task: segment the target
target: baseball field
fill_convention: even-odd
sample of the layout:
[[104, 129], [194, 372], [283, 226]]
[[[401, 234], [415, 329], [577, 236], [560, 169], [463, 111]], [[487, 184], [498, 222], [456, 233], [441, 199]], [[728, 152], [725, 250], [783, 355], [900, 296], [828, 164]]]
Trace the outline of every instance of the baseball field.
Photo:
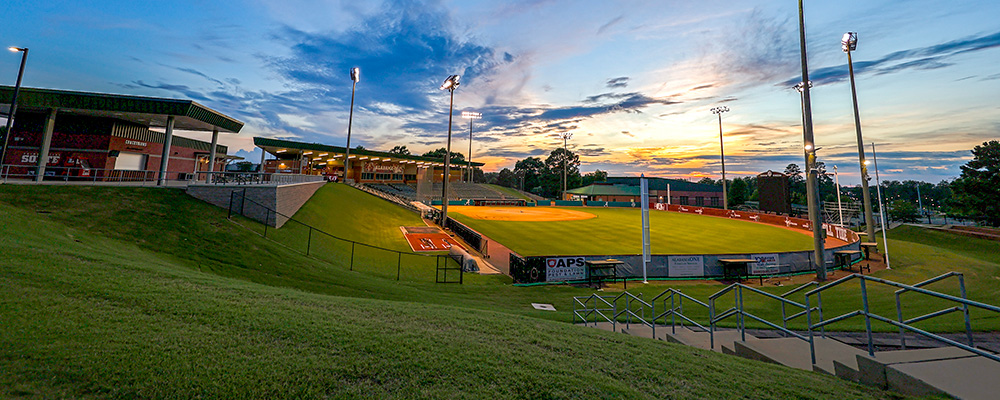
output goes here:
[[[450, 206], [448, 215], [524, 256], [547, 255], [613, 255], [641, 253], [641, 212], [637, 209], [591, 207], [490, 207]], [[802, 251], [812, 249], [812, 237], [804, 233], [759, 223], [706, 216], [650, 210], [651, 250], [653, 254], [717, 254]]]

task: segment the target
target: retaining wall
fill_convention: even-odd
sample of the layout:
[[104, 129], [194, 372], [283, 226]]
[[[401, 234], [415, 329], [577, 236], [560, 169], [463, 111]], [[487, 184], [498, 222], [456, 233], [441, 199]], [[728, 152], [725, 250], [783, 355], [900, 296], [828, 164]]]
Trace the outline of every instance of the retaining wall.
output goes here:
[[[232, 208], [235, 213], [242, 213], [247, 217], [274, 227], [279, 228], [287, 221], [288, 217], [293, 216], [325, 182], [324, 181], [276, 185], [235, 185], [189, 184], [186, 193], [199, 199], [226, 209]], [[263, 207], [253, 206], [251, 202], [242, 202], [244, 194], [246, 199], [261, 204]], [[283, 216], [267, 211], [263, 206], [275, 210]]]

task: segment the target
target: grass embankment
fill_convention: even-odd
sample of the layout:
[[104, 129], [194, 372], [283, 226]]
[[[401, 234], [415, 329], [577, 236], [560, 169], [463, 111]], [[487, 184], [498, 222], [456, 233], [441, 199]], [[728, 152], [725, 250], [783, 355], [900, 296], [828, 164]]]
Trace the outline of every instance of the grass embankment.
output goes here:
[[[224, 211], [187, 198], [177, 190], [37, 187], [0, 186], [0, 253], [5, 261], [0, 276], [0, 377], [0, 397], [158, 398], [610, 398], [883, 398], [886, 394], [830, 377], [721, 355], [675, 345], [506, 313], [466, 308], [487, 292], [485, 285], [419, 285], [396, 282], [334, 268], [263, 239], [223, 220]], [[504, 287], [506, 294], [521, 291], [542, 295], [546, 290]], [[364, 297], [400, 298], [408, 301], [384, 301]], [[443, 301], [456, 306], [428, 304]]]
[[[638, 209], [592, 207], [566, 207], [572, 210], [595, 214], [596, 218], [580, 220], [543, 222], [482, 220], [455, 213], [454, 218], [524, 256], [549, 255], [612, 255], [641, 253], [641, 215]], [[810, 236], [792, 230], [746, 221], [671, 212], [651, 211], [650, 217], [651, 250], [653, 254], [697, 254], [764, 253], [809, 250], [813, 244]]]

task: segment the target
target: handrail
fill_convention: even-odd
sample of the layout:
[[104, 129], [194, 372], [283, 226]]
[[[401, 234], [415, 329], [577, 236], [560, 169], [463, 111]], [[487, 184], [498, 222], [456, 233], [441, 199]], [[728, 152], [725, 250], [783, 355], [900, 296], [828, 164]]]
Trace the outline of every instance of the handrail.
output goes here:
[[[612, 319], [605, 315], [602, 311], [614, 311], [614, 306], [605, 299], [612, 296], [600, 296], [596, 294], [593, 294], [585, 297], [574, 297], [574, 302], [575, 300], [573, 322], [576, 323], [576, 318], [579, 317], [586, 326], [589, 322], [588, 317], [591, 315], [596, 314], [603, 318], [607, 322], [612, 323]], [[598, 300], [608, 306], [610, 308], [598, 308], [597, 300]], [[587, 308], [587, 303], [589, 303], [593, 300], [592, 308]], [[580, 311], [586, 311], [585, 315], [580, 315]], [[583, 307], [578, 309], [576, 305]], [[579, 299], [585, 299], [581, 302]], [[595, 321], [596, 324], [599, 321]]]
[[[806, 310], [796, 313], [790, 316], [786, 316], [786, 310], [785, 303], [781, 302], [782, 313], [783, 327], [787, 329], [787, 322], [805, 314]], [[793, 294], [812, 286], [817, 286], [820, 284], [815, 281], [810, 281], [781, 295], [780, 297], [785, 298]], [[820, 321], [824, 320], [823, 319], [821, 298], [817, 307], [815, 308], [818, 310]], [[825, 338], [825, 328], [821, 328], [821, 336]]]
[[[714, 349], [714, 335], [716, 323], [736, 314], [738, 318], [737, 327], [741, 336], [741, 341], [746, 341], [745, 317], [748, 317], [780, 331], [788, 335], [807, 341], [811, 341], [811, 331], [809, 339], [802, 335], [787, 329], [787, 320], [783, 315], [783, 325], [781, 326], [761, 318], [746, 311], [743, 306], [743, 289], [779, 301], [783, 306], [787, 303], [805, 310], [810, 310], [808, 303], [804, 305], [794, 301], [748, 286], [738, 283], [734, 283], [719, 291], [709, 297], [710, 329], [710, 347]], [[735, 306], [716, 316], [715, 313], [715, 300], [731, 291], [734, 293], [734, 300]], [[808, 319], [809, 313], [806, 313]]]
[[[624, 291], [615, 297], [613, 301], [615, 310], [613, 321], [612, 320], [613, 329], [616, 329], [618, 318], [621, 314], [625, 314], [626, 320], [626, 329], [629, 329], [629, 325], [631, 324], [631, 318], [634, 317], [644, 325], [649, 327], [655, 331], [655, 324], [651, 323], [645, 319], [645, 308], [653, 309], [653, 306], [642, 299], [627, 291]], [[636, 301], [640, 303], [640, 308], [643, 312], [641, 316], [636, 314], [631, 308], [632, 301]], [[622, 311], [618, 311], [618, 301], [624, 297], [625, 299], [625, 306]]]
[[[956, 311], [960, 306], [942, 310], [908, 320], [903, 320], [899, 312], [898, 321], [870, 312], [867, 291], [867, 282], [877, 283], [902, 289], [895, 292], [897, 296], [908, 291], [912, 291], [933, 297], [959, 303], [966, 309], [970, 306], [994, 312], [1000, 313], [1000, 307], [966, 299], [964, 291], [964, 280], [960, 273], [950, 273], [913, 285], [908, 285], [880, 278], [856, 274], [852, 274], [806, 293], [806, 301], [808, 305], [810, 297], [854, 279], [859, 279], [862, 301], [862, 309], [848, 312], [844, 314], [816, 324], [809, 322], [810, 351], [815, 365], [815, 348], [812, 340], [814, 328], [823, 326], [857, 316], [863, 316], [865, 320], [869, 355], [874, 356], [874, 346], [871, 325], [872, 319], [890, 324], [904, 330], [908, 330], [924, 336], [999, 362], [1000, 356], [975, 348], [973, 344], [967, 345], [914, 327], [908, 324]], [[957, 297], [925, 289], [918, 287], [941, 280], [951, 276], [960, 276], [963, 288], [963, 297]], [[971, 323], [967, 331], [971, 336]]]
[[[953, 312], [962, 311], [964, 319], [968, 344], [974, 347], [974, 341], [971, 328], [971, 322], [969, 310], [969, 306], [964, 304], [960, 307], [953, 307], [944, 309], [916, 317], [904, 320], [902, 311], [901, 296], [910, 290], [908, 288], [899, 289], [894, 292], [896, 303], [897, 317], [900, 323], [910, 324]], [[964, 273], [953, 271], [938, 276], [912, 285], [914, 287], [921, 287], [952, 277], [956, 277], [959, 281], [959, 285], [961, 297], [967, 300], [967, 295], [964, 280]], [[906, 349], [905, 333], [903, 328], [899, 328], [901, 349]]]
[[[668, 315], [672, 318], [670, 322], [671, 328], [671, 333], [676, 333], [676, 316], [682, 318], [681, 327], [684, 320], [706, 332], [710, 331], [709, 330], [684, 314], [683, 307], [683, 301], [685, 298], [708, 309], [709, 305], [679, 291], [675, 289], [671, 288], [654, 297], [650, 302], [653, 306], [653, 335], [655, 338], [655, 325], [657, 320], [661, 318], [665, 319]], [[656, 301], [662, 297], [664, 308], [668, 298], [670, 301], [670, 307], [665, 311], [657, 315], [655, 309]], [[678, 298], [676, 306], [675, 304], [675, 298]]]

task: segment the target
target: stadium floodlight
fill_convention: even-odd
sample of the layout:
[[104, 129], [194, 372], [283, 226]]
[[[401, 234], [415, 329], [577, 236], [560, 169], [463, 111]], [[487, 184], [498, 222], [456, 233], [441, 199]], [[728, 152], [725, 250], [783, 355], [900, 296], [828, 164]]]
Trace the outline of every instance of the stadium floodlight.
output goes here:
[[23, 75], [28, 52], [28, 48], [23, 48], [12, 46], [7, 49], [13, 52], [21, 52], [22, 54], [19, 70], [14, 89], [10, 108], [6, 117], [6, 127], [4, 134], [2, 150], [0, 150], [0, 172], [5, 176], [8, 171], [4, 170], [3, 162], [6, 154], [10, 135], [18, 105], [18, 97]]
[[848, 52], [856, 50], [857, 44], [857, 40], [858, 40], [856, 32], [848, 32], [843, 35], [842, 40], [842, 47], [843, 51]]
[[446, 78], [440, 87], [441, 90], [449, 90], [450, 96], [448, 130], [446, 151], [444, 159], [442, 182], [442, 212], [440, 218], [440, 225], [445, 228], [447, 227], [448, 194], [448, 190], [450, 178], [450, 159], [454, 101], [454, 92], [459, 85], [460, 75], [451, 75]]
[[715, 107], [711, 109], [712, 113], [718, 116], [719, 125], [720, 147], [720, 152], [722, 171], [723, 206], [724, 210], [728, 210], [728, 204], [727, 187], [725, 170], [724, 155], [723, 133], [722, 128], [722, 122], [721, 117], [723, 113], [731, 111], [727, 106], [721, 106], [719, 107]]
[[462, 118], [469, 119], [470, 129], [469, 149], [469, 153], [467, 159], [467, 173], [466, 182], [474, 182], [473, 171], [471, 163], [472, 161], [472, 152], [473, 130], [473, 120], [482, 118], [482, 113], [468, 111], [464, 111], [460, 114]]
[[459, 86], [460, 75], [450, 75], [442, 84], [440, 87], [441, 90], [448, 90], [452, 91]]
[[352, 91], [349, 115], [349, 120], [347, 137], [347, 141], [345, 149], [344, 172], [344, 183], [350, 183], [349, 179], [350, 167], [350, 140], [352, 131], [353, 111], [356, 86], [360, 79], [360, 68], [356, 67], [350, 70], [350, 75], [352, 82]]
[[859, 163], [861, 172], [862, 195], [866, 230], [869, 240], [874, 240], [875, 235], [872, 202], [871, 195], [868, 183], [868, 162], [866, 159], [859, 110], [853, 66], [852, 53], [857, 47], [857, 34], [854, 32], [848, 32], [843, 35], [842, 41], [843, 51], [847, 53], [855, 122], [858, 150]]
[[[814, 248], [813, 266], [816, 271], [817, 280], [824, 282], [827, 278], [824, 247], [825, 233], [822, 222], [822, 217], [819, 211], [819, 192], [817, 171], [815, 167], [815, 152], [806, 150], [804, 154], [808, 173], [806, 181], [807, 191], [808, 213], [811, 227], [813, 232]], [[805, 30], [803, 0], [798, 0], [798, 7], [799, 48], [800, 52], [801, 74], [801, 84], [800, 88], [802, 109], [803, 129], [803, 145], [810, 146], [814, 144], [814, 138], [810, 91], [811, 85], [807, 60], [807, 50]]]

